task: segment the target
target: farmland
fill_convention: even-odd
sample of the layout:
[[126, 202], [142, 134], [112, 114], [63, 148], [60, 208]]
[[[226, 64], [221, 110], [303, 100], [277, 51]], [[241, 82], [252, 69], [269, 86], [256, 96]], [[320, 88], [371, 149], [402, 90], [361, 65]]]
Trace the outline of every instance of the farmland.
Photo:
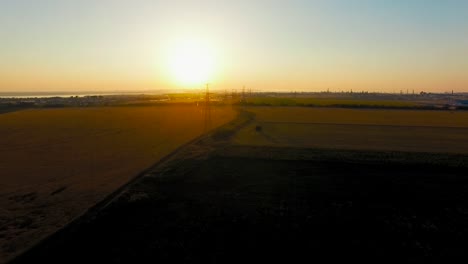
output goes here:
[[[81, 214], [87, 209], [127, 182], [139, 173], [182, 145], [202, 134], [203, 130], [201, 109], [191, 104], [171, 106], [133, 107], [66, 108], [26, 110], [0, 114], [0, 261], [29, 247], [36, 241], [53, 232]], [[218, 126], [232, 119], [236, 113], [229, 107], [212, 107], [212, 127]]]
[[[452, 153], [468, 153], [468, 112], [462, 111], [437, 111], [369, 109], [316, 108], [296, 107], [250, 107], [245, 109], [255, 114], [255, 121], [237, 134], [234, 141], [238, 145], [307, 147], [343, 149], [423, 152]], [[261, 127], [261, 131], [255, 131], [257, 126]]]
[[327, 108], [319, 107], [278, 107], [242, 106], [238, 116], [232, 121], [182, 148], [167, 160], [159, 163], [118, 193], [111, 201], [84, 215], [18, 258], [12, 263], [31, 263], [37, 261], [51, 263], [82, 263], [90, 259], [100, 262], [118, 263], [143, 262], [148, 259], [157, 262], [202, 262], [207, 260], [224, 263], [239, 263], [246, 259], [262, 262], [287, 262], [303, 260], [328, 260], [345, 261], [350, 258], [388, 263], [437, 261], [468, 257], [466, 253], [467, 218], [468, 162], [467, 147], [468, 111], [449, 111]]
[[[13, 263], [30, 263], [37, 261], [52, 263], [82, 263], [90, 259], [98, 262], [119, 263], [143, 262], [149, 259], [155, 262], [200, 263], [207, 260], [217, 263], [239, 263], [247, 259], [258, 262], [343, 261], [354, 259], [383, 263], [417, 263], [449, 261], [459, 258], [468, 259], [466, 251], [467, 222], [468, 156], [463, 154], [465, 137], [454, 138], [462, 147], [451, 146], [452, 153], [435, 153], [425, 145], [435, 146], [436, 129], [466, 129], [466, 112], [405, 111], [333, 109], [249, 107], [243, 109], [235, 120], [185, 147], [170, 159], [158, 164], [136, 181], [121, 191], [118, 197], [95, 212], [91, 212], [20, 257]], [[427, 129], [421, 132], [435, 131], [426, 136], [428, 141], [414, 143], [411, 150], [399, 143], [416, 137], [409, 135], [401, 138], [412, 126]], [[316, 139], [309, 139], [312, 130], [306, 127], [311, 124], [336, 125], [332, 127], [326, 126], [318, 133], [312, 134]], [[327, 142], [321, 134], [341, 132], [341, 136]], [[367, 131], [365, 135], [370, 141], [352, 142], [360, 131]], [[393, 126], [396, 130], [368, 130], [368, 126]], [[342, 146], [333, 145], [334, 141], [342, 141]], [[392, 141], [398, 131], [398, 141]], [[305, 126], [295, 127], [295, 122]], [[412, 151], [397, 151], [401, 148]]]

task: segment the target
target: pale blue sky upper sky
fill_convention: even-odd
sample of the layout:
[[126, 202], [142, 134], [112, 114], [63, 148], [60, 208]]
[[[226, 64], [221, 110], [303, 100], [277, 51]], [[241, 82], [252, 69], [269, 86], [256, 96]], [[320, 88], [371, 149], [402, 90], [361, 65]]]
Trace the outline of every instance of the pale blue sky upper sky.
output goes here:
[[0, 91], [33, 90], [101, 90], [160, 89], [178, 86], [168, 77], [165, 54], [178, 41], [195, 37], [203, 40], [216, 50], [218, 66], [212, 81], [219, 89], [237, 88], [244, 84], [256, 89], [311, 90], [346, 90], [395, 91], [410, 89], [432, 91], [468, 91], [468, 0], [397, 0], [259, 1], [248, 0], [228, 1], [72, 0], [0, 0]]

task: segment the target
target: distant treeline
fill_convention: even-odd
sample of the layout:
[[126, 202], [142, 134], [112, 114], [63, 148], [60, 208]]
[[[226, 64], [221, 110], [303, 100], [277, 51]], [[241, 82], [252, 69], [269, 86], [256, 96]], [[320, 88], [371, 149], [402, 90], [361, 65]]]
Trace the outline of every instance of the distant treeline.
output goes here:
[[431, 105], [408, 101], [399, 101], [363, 100], [341, 99], [310, 98], [309, 98], [249, 98], [239, 102], [240, 105], [253, 106], [286, 106], [309, 107], [319, 107], [342, 108], [372, 109], [402, 109], [409, 110], [413, 109], [420, 110], [452, 110], [456, 108], [458, 110], [468, 110], [468, 106], [459, 106], [455, 107], [450, 105]]
[[33, 107], [33, 105], [27, 104], [0, 104], [0, 114], [9, 112], [13, 112], [16, 111]]

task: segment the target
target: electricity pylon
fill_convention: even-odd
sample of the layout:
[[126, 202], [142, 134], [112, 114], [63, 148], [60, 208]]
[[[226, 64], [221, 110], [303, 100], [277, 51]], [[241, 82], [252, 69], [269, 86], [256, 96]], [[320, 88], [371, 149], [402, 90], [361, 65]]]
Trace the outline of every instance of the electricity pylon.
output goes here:
[[206, 87], [205, 98], [205, 102], [203, 108], [204, 129], [204, 132], [206, 132], [210, 130], [211, 128], [211, 111], [210, 100], [209, 85], [207, 82]]

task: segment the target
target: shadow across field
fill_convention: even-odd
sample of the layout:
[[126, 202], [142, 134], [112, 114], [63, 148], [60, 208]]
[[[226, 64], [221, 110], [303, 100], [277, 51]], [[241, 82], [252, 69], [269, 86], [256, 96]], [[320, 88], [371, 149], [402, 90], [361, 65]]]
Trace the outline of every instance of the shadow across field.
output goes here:
[[234, 146], [229, 143], [233, 135], [252, 121], [252, 115], [244, 112], [237, 120], [184, 148], [142, 175], [136, 181], [117, 193], [97, 210], [92, 211], [17, 259], [12, 263], [82, 263], [86, 262], [117, 263], [140, 263], [149, 260], [156, 263], [190, 263], [297, 262], [301, 260], [316, 261], [324, 259], [328, 261], [358, 259], [382, 263], [436, 261], [447, 261], [467, 257], [468, 213], [468, 194], [467, 157], [462, 155], [427, 154], [396, 152], [365, 152], [361, 151], [239, 146]]

